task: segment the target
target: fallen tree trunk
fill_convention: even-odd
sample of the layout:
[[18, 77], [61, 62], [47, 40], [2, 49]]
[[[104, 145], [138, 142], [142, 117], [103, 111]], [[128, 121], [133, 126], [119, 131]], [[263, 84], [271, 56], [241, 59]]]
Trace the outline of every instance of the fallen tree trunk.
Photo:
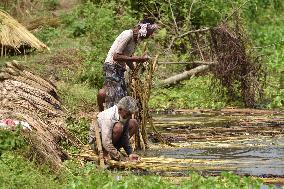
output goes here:
[[160, 83], [160, 86], [169, 86], [173, 84], [175, 84], [179, 82], [187, 79], [192, 76], [196, 75], [198, 73], [205, 71], [209, 69], [209, 65], [203, 65], [199, 66], [188, 71], [186, 71], [182, 73], [175, 75], [164, 80]]

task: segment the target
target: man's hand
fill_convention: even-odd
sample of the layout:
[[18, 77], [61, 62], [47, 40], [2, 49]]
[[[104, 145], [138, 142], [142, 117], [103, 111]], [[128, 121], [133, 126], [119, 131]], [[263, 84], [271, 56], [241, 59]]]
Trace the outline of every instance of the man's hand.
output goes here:
[[120, 161], [128, 161], [128, 157], [124, 156], [121, 152], [120, 154]]
[[151, 57], [146, 54], [144, 54], [140, 59], [140, 60], [142, 63], [147, 61], [150, 60]]
[[136, 162], [140, 161], [140, 159], [139, 155], [135, 154], [130, 154], [129, 156], [129, 160], [132, 161]]

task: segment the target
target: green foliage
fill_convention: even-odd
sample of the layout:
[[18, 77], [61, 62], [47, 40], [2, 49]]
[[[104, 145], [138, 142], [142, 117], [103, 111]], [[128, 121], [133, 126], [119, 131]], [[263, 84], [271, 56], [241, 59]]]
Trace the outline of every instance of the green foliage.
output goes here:
[[282, 108], [283, 110], [284, 105], [283, 101], [284, 101], [283, 91], [281, 88], [281, 76], [283, 75], [284, 67], [284, 56], [283, 54], [284, 42], [283, 38], [284, 32], [282, 28], [284, 27], [283, 10], [283, 2], [275, 0], [273, 1], [265, 1], [262, 7], [258, 7], [259, 10], [255, 12], [254, 19], [250, 18], [250, 22], [248, 28], [257, 49], [256, 49], [262, 57], [268, 68], [268, 72], [267, 85], [265, 89], [264, 100], [263, 104], [270, 108]]
[[212, 188], [217, 189], [234, 188], [232, 189], [260, 188], [262, 181], [248, 177], [242, 177], [235, 175], [231, 173], [222, 173], [221, 176], [213, 177], [203, 177], [194, 172], [189, 174], [189, 179], [181, 181], [178, 185], [172, 183], [158, 176], [140, 176], [126, 175], [119, 172], [99, 171], [94, 165], [90, 163], [86, 164], [83, 169], [76, 169], [77, 165], [69, 161], [68, 166], [70, 171], [68, 176], [69, 180], [68, 184], [65, 188], [86, 188], [90, 189], [101, 188], [124, 189], [135, 189], [143, 183], [143, 189], [177, 189], [175, 188], [185, 189]]
[[11, 153], [6, 153], [1, 156], [0, 163], [0, 188], [7, 189], [14, 189], [18, 188], [27, 189], [35, 188], [33, 189], [42, 188], [59, 188], [60, 184], [55, 181], [56, 175], [52, 174], [47, 167], [38, 166], [33, 163], [28, 161], [22, 157]]
[[87, 83], [90, 85], [88, 86], [94, 87], [98, 89], [102, 87], [103, 85], [104, 78], [103, 75], [103, 64], [94, 60], [93, 59], [93, 52], [90, 52], [86, 54], [87, 59], [85, 63], [85, 66], [82, 72], [81, 71], [78, 77], [78, 81], [81, 82]]
[[65, 166], [62, 170], [56, 173], [52, 173], [47, 167], [37, 165], [11, 153], [7, 153], [3, 155], [3, 159], [0, 163], [0, 188], [6, 189], [15, 188], [68, 188], [77, 189], [81, 188], [88, 189], [104, 188], [121, 189], [135, 189], [143, 183], [143, 188], [148, 189], [200, 189], [204, 188], [221, 189], [229, 188], [236, 189], [244, 189], [248, 188], [255, 189], [260, 188], [262, 184], [261, 180], [249, 177], [241, 177], [231, 173], [223, 172], [220, 176], [212, 177], [204, 177], [194, 172], [188, 174], [188, 179], [181, 180], [178, 185], [171, 182], [159, 176], [133, 176], [135, 175], [125, 173], [105, 170], [103, 171], [94, 164], [90, 162], [85, 164], [82, 168], [79, 163], [71, 160], [64, 162]]
[[90, 121], [85, 118], [75, 118], [71, 117], [67, 119], [67, 127], [70, 132], [83, 143], [86, 144], [88, 144], [88, 140], [90, 125]]
[[6, 130], [4, 129], [0, 129], [0, 157], [4, 152], [18, 149], [24, 146], [25, 144], [25, 142], [22, 136], [21, 135], [21, 129], [19, 126], [16, 131]]
[[70, 34], [69, 35], [73, 37], [78, 37], [87, 36], [89, 40], [93, 46], [87, 54], [86, 53], [85, 71], [81, 73], [80, 81], [89, 83], [91, 87], [92, 86], [99, 88], [102, 86], [103, 82], [102, 65], [107, 55], [107, 53], [117, 35], [118, 36], [120, 32], [133, 26], [134, 20], [127, 12], [124, 12], [120, 15], [115, 15], [115, 10], [116, 6], [111, 2], [107, 4], [100, 5], [89, 1], [86, 2], [78, 7], [73, 11], [63, 17], [64, 22]]
[[199, 189], [203, 188], [222, 189], [226, 188], [235, 189], [244, 189], [251, 188], [253, 189], [260, 188], [262, 183], [260, 180], [247, 177], [245, 177], [241, 178], [241, 177], [231, 173], [227, 172], [223, 172], [220, 176], [216, 177], [209, 177], [205, 178], [195, 173], [190, 174], [190, 178], [187, 182], [182, 183], [181, 188], [194, 188]]
[[268, 107], [273, 109], [274, 108], [282, 108], [283, 110], [284, 106], [284, 89], [281, 89], [278, 93], [274, 94], [275, 96], [271, 99], [273, 99], [271, 103], [270, 103]]
[[226, 104], [226, 99], [219, 94], [216, 87], [213, 88], [211, 85], [210, 77], [194, 77], [189, 80], [178, 86], [169, 88], [161, 89], [154, 89], [150, 102], [150, 106], [153, 108], [197, 108], [195, 107], [202, 108], [211, 108], [218, 109], [224, 107]]
[[54, 39], [60, 36], [61, 35], [60, 31], [56, 28], [51, 27], [47, 26], [42, 27], [36, 34], [35, 34], [40, 40], [48, 45], [49, 45], [53, 44], [51, 43], [52, 39]]

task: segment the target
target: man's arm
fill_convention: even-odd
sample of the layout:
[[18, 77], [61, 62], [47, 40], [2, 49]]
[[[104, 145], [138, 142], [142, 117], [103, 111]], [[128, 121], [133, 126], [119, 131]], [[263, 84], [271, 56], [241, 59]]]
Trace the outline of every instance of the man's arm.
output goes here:
[[129, 125], [127, 124], [123, 127], [125, 127], [124, 130], [121, 140], [122, 144], [122, 146], [127, 154], [128, 155], [132, 154], [133, 150], [129, 142]]
[[120, 152], [115, 148], [112, 142], [112, 126], [113, 122], [110, 120], [103, 120], [102, 123], [104, 125], [101, 125], [102, 140], [102, 144], [105, 149], [106, 150], [107, 150], [112, 158], [116, 160], [119, 160], [121, 156]]
[[129, 56], [118, 53], [115, 53], [113, 57], [114, 60], [120, 62], [134, 62], [141, 63], [145, 62], [149, 60], [149, 57], [147, 56], [137, 57], [139, 56]]

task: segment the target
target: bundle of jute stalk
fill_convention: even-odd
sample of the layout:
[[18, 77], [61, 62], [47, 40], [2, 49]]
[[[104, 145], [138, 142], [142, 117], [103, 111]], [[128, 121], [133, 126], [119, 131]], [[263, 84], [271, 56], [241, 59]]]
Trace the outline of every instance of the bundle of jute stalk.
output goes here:
[[26, 28], [13, 18], [7, 13], [1, 10], [0, 11], [0, 44], [1, 44], [0, 48], [1, 52], [0, 51], [0, 56], [6, 55], [7, 51], [12, 50], [13, 50], [17, 53], [24, 53], [22, 52], [21, 52], [20, 48], [24, 47], [23, 49], [25, 49], [25, 47], [29, 48], [33, 48], [39, 50], [49, 49], [48, 48], [48, 47], [34, 36], [31, 32], [29, 32]]
[[138, 149], [144, 149], [148, 148], [147, 133], [146, 125], [148, 123], [157, 135], [162, 143], [167, 143], [156, 129], [153, 124], [152, 118], [150, 114], [149, 113], [149, 108], [148, 103], [150, 99], [151, 90], [153, 86], [153, 76], [157, 66], [158, 55], [156, 55], [152, 61], [145, 62], [144, 64], [138, 64], [135, 68], [130, 75], [130, 81], [129, 81], [131, 89], [130, 89], [133, 97], [138, 100], [139, 112], [137, 116], [138, 120], [139, 120], [140, 124], [139, 132], [137, 134], [135, 138], [135, 148]]

